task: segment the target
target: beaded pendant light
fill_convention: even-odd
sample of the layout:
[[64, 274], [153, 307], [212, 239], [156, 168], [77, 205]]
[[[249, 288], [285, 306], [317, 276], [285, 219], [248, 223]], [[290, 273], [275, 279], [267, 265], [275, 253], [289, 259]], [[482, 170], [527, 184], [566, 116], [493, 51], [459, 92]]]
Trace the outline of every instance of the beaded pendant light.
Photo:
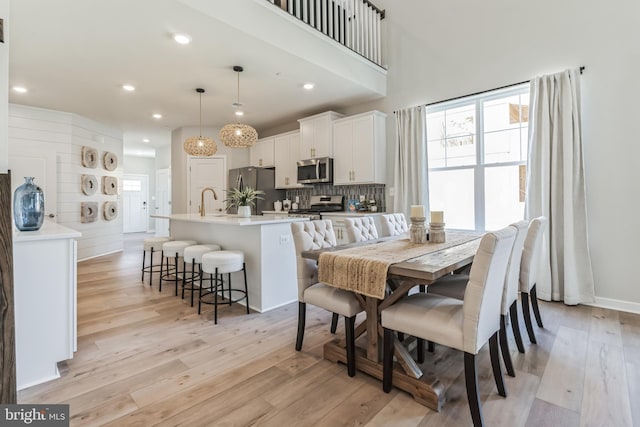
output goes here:
[[[255, 145], [258, 139], [257, 131], [251, 126], [237, 122], [233, 124], [228, 124], [223, 127], [218, 136], [225, 146], [233, 148], [246, 148]], [[243, 70], [243, 67], [239, 66], [234, 66], [233, 69], [237, 74], [237, 100], [233, 105], [237, 108], [241, 107], [242, 105], [239, 100], [240, 87], [239, 78], [240, 74]]]
[[217, 152], [217, 145], [214, 140], [208, 137], [203, 137], [202, 135], [202, 94], [206, 91], [201, 88], [197, 88], [196, 91], [200, 96], [200, 116], [199, 127], [200, 131], [198, 137], [190, 137], [185, 140], [183, 144], [183, 147], [186, 153], [193, 156], [211, 156]]

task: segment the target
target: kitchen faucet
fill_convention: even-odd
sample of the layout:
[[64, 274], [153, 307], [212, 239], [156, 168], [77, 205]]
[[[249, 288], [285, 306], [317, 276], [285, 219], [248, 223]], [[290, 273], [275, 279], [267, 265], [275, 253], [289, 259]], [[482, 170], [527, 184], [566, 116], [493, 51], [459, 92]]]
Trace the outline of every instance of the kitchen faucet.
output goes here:
[[199, 212], [200, 212], [200, 216], [204, 217], [205, 215], [204, 195], [207, 190], [211, 191], [215, 200], [218, 200], [217, 195], [214, 189], [210, 187], [206, 187], [202, 190], [201, 197], [201, 202]]

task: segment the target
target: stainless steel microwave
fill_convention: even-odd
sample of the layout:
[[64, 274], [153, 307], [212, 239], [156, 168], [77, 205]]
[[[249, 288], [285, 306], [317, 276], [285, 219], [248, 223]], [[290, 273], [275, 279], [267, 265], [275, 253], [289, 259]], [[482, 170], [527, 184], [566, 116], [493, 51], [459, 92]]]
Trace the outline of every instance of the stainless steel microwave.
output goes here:
[[333, 183], [333, 159], [326, 157], [324, 158], [320, 158], [297, 161], [297, 182], [302, 184], [325, 183]]

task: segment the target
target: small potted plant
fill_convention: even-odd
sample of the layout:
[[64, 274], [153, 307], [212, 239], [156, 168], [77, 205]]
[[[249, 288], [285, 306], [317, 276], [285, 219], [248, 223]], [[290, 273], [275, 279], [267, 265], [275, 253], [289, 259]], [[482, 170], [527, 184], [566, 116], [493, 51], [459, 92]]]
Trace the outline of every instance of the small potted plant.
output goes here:
[[260, 196], [264, 194], [264, 192], [260, 190], [256, 190], [251, 187], [246, 187], [241, 190], [237, 188], [234, 188], [229, 192], [226, 200], [227, 204], [227, 210], [232, 208], [237, 207], [237, 216], [247, 218], [251, 216], [251, 206], [255, 205], [255, 200], [263, 200]]

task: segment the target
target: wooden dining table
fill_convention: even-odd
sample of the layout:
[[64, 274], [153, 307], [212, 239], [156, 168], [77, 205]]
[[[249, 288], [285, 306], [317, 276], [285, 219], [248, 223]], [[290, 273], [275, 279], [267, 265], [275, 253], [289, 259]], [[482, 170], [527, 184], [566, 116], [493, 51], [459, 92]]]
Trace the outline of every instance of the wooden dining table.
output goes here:
[[[382, 380], [382, 367], [381, 346], [382, 329], [380, 318], [381, 311], [393, 304], [406, 295], [419, 285], [428, 285], [442, 277], [470, 264], [473, 260], [481, 235], [477, 233], [448, 231], [446, 241], [442, 243], [425, 243], [418, 246], [410, 243], [407, 235], [396, 236], [322, 249], [301, 252], [302, 257], [319, 261], [319, 269], [334, 268], [334, 264], [327, 261], [327, 256], [320, 256], [326, 252], [331, 252], [335, 257], [356, 255], [365, 260], [379, 250], [384, 252], [385, 246], [390, 246], [394, 250], [407, 246], [414, 257], [390, 264], [387, 271], [385, 287], [383, 295], [363, 294], [361, 289], [349, 289], [350, 284], [325, 282], [330, 285], [354, 291], [366, 314], [366, 319], [356, 326], [355, 336], [357, 340], [356, 353], [356, 368], [360, 371]], [[435, 376], [425, 374], [411, 356], [407, 347], [407, 343], [415, 343], [415, 339], [408, 339], [402, 342], [395, 336], [394, 346], [397, 363], [393, 379], [394, 386], [410, 393], [416, 401], [439, 412], [443, 404], [445, 387]], [[346, 341], [342, 339], [325, 343], [323, 357], [329, 361], [346, 363]], [[380, 245], [374, 248], [369, 245]]]

